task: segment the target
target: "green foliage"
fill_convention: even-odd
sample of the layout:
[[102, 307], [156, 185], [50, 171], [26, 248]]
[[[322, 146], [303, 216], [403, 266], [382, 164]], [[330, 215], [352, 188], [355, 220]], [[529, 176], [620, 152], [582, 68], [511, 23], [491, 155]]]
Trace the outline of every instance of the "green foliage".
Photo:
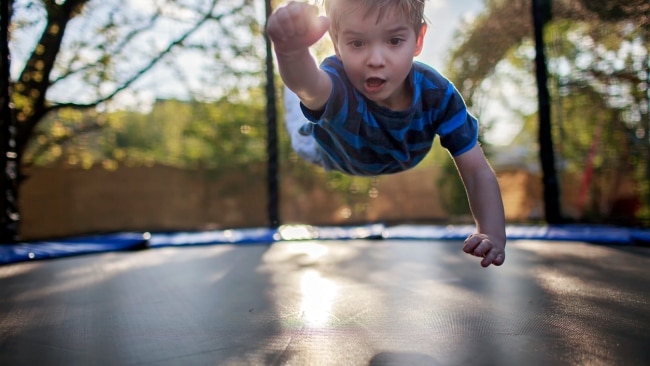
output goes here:
[[[72, 109], [62, 110], [43, 124], [43, 131], [29, 150], [31, 154], [28, 160], [39, 165], [49, 164], [55, 161], [62, 161], [87, 168], [95, 164], [102, 164], [111, 170], [120, 165], [136, 166], [158, 164], [181, 167], [221, 168], [234, 165], [265, 161], [265, 120], [263, 98], [256, 97], [247, 102], [232, 102], [225, 98], [214, 103], [207, 103], [195, 101], [157, 100], [149, 113], [122, 111], [103, 114], [101, 118], [107, 120], [103, 129], [80, 135], [73, 134], [74, 127], [84, 120], [100, 118], [96, 112], [82, 112]], [[50, 143], [63, 136], [71, 136], [65, 143]], [[39, 142], [51, 144], [44, 149]]]
[[[580, 177], [589, 170], [594, 172], [590, 185], [600, 189], [601, 194], [595, 193], [591, 200], [601, 200], [603, 195], [616, 196], [619, 182], [631, 179], [636, 183], [635, 194], [640, 195], [645, 208], [637, 214], [649, 219], [650, 205], [650, 139], [648, 106], [650, 105], [648, 87], [650, 37], [646, 27], [637, 25], [648, 24], [647, 11], [650, 7], [646, 1], [605, 1], [601, 2], [557, 0], [553, 2], [553, 18], [546, 26], [545, 37], [549, 76], [549, 88], [552, 96], [553, 130], [558, 166], [565, 176]], [[452, 54], [449, 66], [451, 78], [461, 89], [470, 104], [491, 103], [486, 95], [495, 80], [513, 78], [512, 68], [534, 74], [533, 59], [535, 55], [530, 40], [529, 1], [493, 1], [486, 2], [487, 11], [460, 32], [457, 38], [459, 42]], [[533, 146], [531, 137], [537, 135], [536, 115], [521, 114], [522, 131], [513, 143]], [[524, 95], [526, 84], [518, 83], [521, 90], [509, 93], [514, 100], [513, 105], [501, 104], [510, 109], [517, 109], [517, 94]], [[527, 16], [512, 17], [511, 11], [516, 7]], [[531, 156], [536, 153], [537, 149], [530, 149]], [[506, 61], [509, 68], [501, 67]]]
[[633, 20], [637, 25], [648, 25], [650, 20], [650, 4], [645, 0], [601, 0], [597, 1], [589, 0], [579, 0], [580, 3], [587, 9], [597, 15], [599, 19], [610, 22], [627, 21]]

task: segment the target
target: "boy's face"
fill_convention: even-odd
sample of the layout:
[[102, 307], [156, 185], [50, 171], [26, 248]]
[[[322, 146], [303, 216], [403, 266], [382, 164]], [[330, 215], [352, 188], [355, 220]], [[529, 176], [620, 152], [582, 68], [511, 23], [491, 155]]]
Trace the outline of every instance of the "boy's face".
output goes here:
[[406, 79], [412, 67], [413, 58], [420, 53], [426, 29], [424, 25], [418, 37], [406, 16], [393, 9], [387, 9], [382, 18], [378, 19], [378, 11], [361, 7], [353, 2], [339, 2], [341, 14], [337, 35], [333, 41], [337, 57], [342, 61], [346, 73], [355, 88], [369, 99], [380, 105], [393, 110], [402, 110], [411, 105], [412, 93], [407, 84]]

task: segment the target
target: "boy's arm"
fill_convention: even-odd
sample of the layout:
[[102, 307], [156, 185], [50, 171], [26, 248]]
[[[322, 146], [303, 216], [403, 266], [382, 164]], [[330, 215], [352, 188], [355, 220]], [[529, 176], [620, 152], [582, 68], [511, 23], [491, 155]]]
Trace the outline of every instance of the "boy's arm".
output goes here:
[[486, 268], [491, 264], [499, 266], [505, 261], [505, 246], [506, 242], [504, 209], [499, 186], [494, 172], [487, 161], [480, 146], [478, 144], [470, 150], [454, 158], [456, 165], [465, 187], [470, 205], [477, 227], [477, 233], [468, 237], [463, 248], [464, 252], [483, 258], [481, 265]]
[[329, 97], [332, 88], [331, 81], [328, 75], [320, 69], [310, 52], [309, 47], [319, 40], [329, 29], [329, 21], [326, 17], [318, 16], [318, 10], [317, 6], [296, 2], [290, 2], [289, 4], [276, 10], [269, 18], [267, 26], [267, 34], [273, 43], [280, 74], [286, 86], [296, 94], [307, 108], [314, 110], [322, 109]]

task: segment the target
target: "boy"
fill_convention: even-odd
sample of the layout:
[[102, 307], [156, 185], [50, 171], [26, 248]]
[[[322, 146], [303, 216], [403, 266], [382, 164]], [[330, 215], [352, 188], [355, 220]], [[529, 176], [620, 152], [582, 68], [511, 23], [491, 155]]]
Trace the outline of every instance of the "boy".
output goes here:
[[[413, 60], [421, 51], [427, 27], [424, 18], [424, 0], [324, 0], [326, 16], [319, 16], [317, 7], [306, 3], [292, 2], [274, 12], [268, 20], [267, 33], [273, 43], [281, 76], [286, 86], [300, 98], [302, 112], [310, 122], [300, 127], [298, 135], [290, 130], [293, 139], [302, 138], [316, 141], [300, 152], [302, 156], [328, 170], [335, 169], [349, 174], [370, 176], [400, 172], [415, 166], [430, 150], [435, 135], [439, 135], [443, 146], [450, 151], [465, 186], [478, 232], [466, 238], [463, 251], [482, 258], [481, 266], [502, 265], [505, 259], [505, 223], [503, 206], [498, 182], [477, 141], [477, 120], [467, 112], [464, 102], [452, 84], [432, 68]], [[336, 54], [325, 59], [319, 68], [308, 49], [329, 30]]]

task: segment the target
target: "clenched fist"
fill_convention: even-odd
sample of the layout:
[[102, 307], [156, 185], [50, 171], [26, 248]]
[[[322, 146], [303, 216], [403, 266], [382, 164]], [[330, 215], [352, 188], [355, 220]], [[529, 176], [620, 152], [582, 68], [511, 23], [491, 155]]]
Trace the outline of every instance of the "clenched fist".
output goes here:
[[481, 266], [483, 267], [487, 267], [492, 264], [498, 266], [502, 265], [505, 260], [505, 242], [502, 241], [492, 240], [486, 235], [477, 233], [471, 235], [465, 240], [463, 248], [464, 252], [477, 257], [482, 257]]
[[316, 6], [300, 2], [290, 2], [287, 5], [277, 9], [269, 18], [266, 31], [273, 44], [276, 53], [288, 53], [307, 48], [317, 42], [328, 30], [330, 25], [330, 21], [327, 17], [318, 15], [318, 9]]

